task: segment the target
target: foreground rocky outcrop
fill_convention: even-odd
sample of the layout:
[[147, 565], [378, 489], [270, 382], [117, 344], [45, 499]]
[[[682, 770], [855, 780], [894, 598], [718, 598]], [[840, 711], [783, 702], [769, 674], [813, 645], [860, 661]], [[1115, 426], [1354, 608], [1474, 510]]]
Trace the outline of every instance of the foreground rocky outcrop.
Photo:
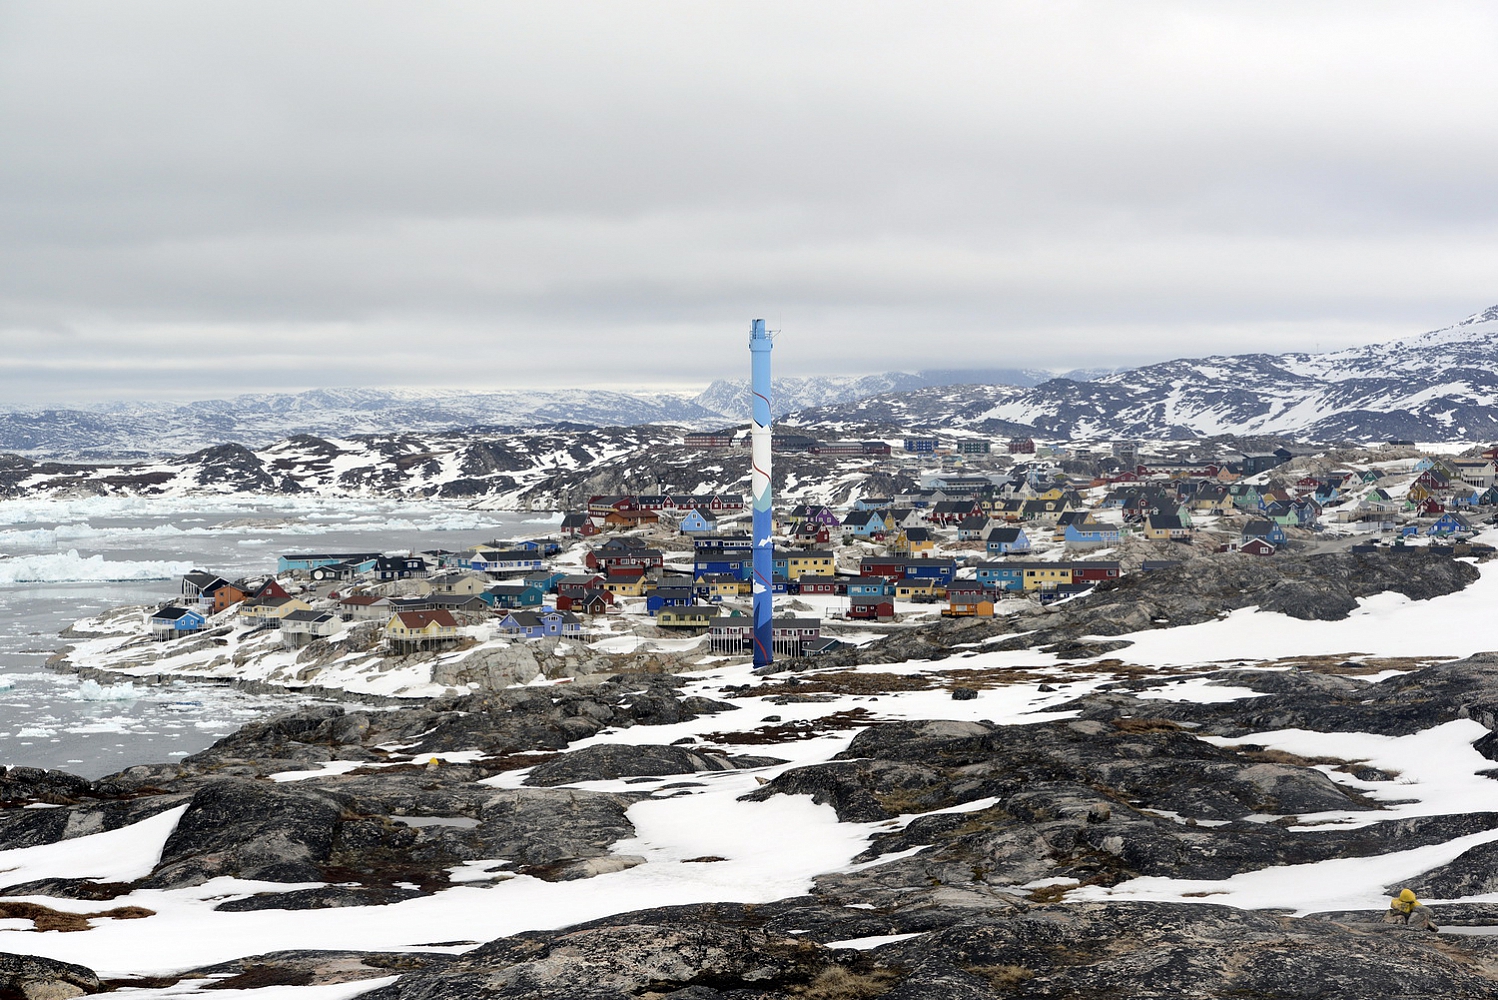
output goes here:
[[[1381, 925], [1376, 910], [1295, 917], [1289, 910], [1247, 910], [1201, 901], [1150, 902], [1102, 897], [1143, 877], [1220, 881], [1271, 868], [1386, 855], [1471, 837], [1471, 846], [1407, 882], [1423, 893], [1450, 898], [1498, 889], [1498, 812], [1479, 809], [1396, 816], [1400, 776], [1356, 760], [1299, 757], [1252, 743], [1207, 740], [1284, 729], [1405, 736], [1461, 719], [1498, 729], [1498, 653], [1411, 670], [1370, 683], [1357, 664], [1214, 671], [1195, 678], [1251, 695], [1201, 702], [1158, 697], [1184, 676], [1126, 675], [1009, 726], [968, 719], [882, 719], [877, 713], [908, 691], [930, 696], [933, 682], [906, 674], [806, 672], [761, 686], [724, 685], [720, 699], [689, 691], [682, 677], [640, 676], [475, 695], [390, 711], [305, 710], [251, 725], [179, 764], [136, 767], [98, 781], [17, 767], [0, 774], [0, 849], [61, 841], [181, 807], [182, 815], [150, 874], [127, 884], [56, 878], [0, 888], [0, 899], [117, 899], [137, 889], [181, 890], [227, 875], [286, 886], [218, 901], [220, 911], [384, 905], [451, 890], [455, 870], [475, 871], [474, 887], [526, 876], [554, 883], [597, 878], [655, 862], [616, 848], [636, 833], [630, 807], [647, 799], [698, 794], [708, 781], [741, 780], [741, 802], [773, 804], [804, 795], [866, 831], [865, 849], [850, 865], [817, 876], [807, 893], [754, 906], [727, 901], [622, 912], [568, 927], [520, 932], [452, 953], [273, 952], [187, 973], [243, 988], [399, 977], [367, 995], [387, 1000], [497, 998], [740, 1000], [860, 997], [1384, 997], [1394, 982], [1406, 996], [1481, 997], [1498, 993], [1498, 937], [1434, 935]], [[1459, 903], [1443, 907], [1442, 925], [1498, 925], [1498, 908]], [[791, 745], [836, 734], [840, 741], [810, 763], [784, 767]], [[1002, 676], [951, 683], [981, 707]], [[689, 724], [694, 736], [655, 740], [638, 728]], [[1305, 824], [1313, 816], [1349, 817], [1356, 822]], [[1498, 760], [1498, 737], [1475, 745]], [[731, 772], [765, 768], [755, 784]], [[103, 911], [74, 919], [145, 916]], [[678, 863], [710, 865], [724, 858], [692, 857]]]
[[1090, 638], [1119, 636], [1134, 632], [1202, 623], [1236, 610], [1252, 607], [1304, 620], [1338, 620], [1346, 618], [1363, 598], [1390, 591], [1415, 600], [1428, 600], [1460, 591], [1478, 580], [1480, 572], [1471, 560], [1423, 548], [1411, 547], [1298, 556], [1283, 554], [1268, 559], [1234, 554], [1219, 554], [1185, 560], [1176, 565], [1101, 583], [1084, 597], [1048, 608], [992, 619], [950, 619], [927, 628], [898, 633], [876, 643], [835, 652], [818, 660], [817, 666], [895, 663], [918, 659], [943, 659], [980, 641], [989, 650], [1035, 649], [1078, 658], [1099, 655], [1129, 646], [1129, 640]]

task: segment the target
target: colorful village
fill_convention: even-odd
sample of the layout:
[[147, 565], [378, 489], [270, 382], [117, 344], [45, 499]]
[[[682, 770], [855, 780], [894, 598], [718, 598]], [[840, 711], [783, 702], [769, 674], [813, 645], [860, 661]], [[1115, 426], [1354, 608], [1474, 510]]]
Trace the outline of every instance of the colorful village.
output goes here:
[[[1272, 558], [1281, 553], [1361, 546], [1460, 546], [1498, 511], [1498, 447], [1465, 457], [1368, 451], [1339, 464], [1319, 450], [1289, 448], [1198, 463], [1146, 457], [1135, 442], [1112, 442], [1110, 474], [1084, 480], [1061, 469], [1081, 448], [1011, 439], [999, 468], [984, 468], [991, 442], [926, 438], [819, 445], [780, 435], [776, 447], [935, 465], [920, 474], [920, 486], [891, 496], [855, 495], [841, 507], [801, 501], [776, 510], [774, 641], [778, 658], [810, 657], [942, 618], [983, 618], [1075, 599], [1133, 573], [1156, 572], [1193, 558]], [[205, 568], [182, 577], [180, 598], [145, 615], [150, 633], [157, 640], [178, 640], [225, 627], [274, 633], [283, 649], [297, 650], [373, 622], [387, 657], [433, 654], [476, 642], [551, 639], [618, 653], [654, 647], [718, 658], [747, 655], [751, 643], [750, 604], [751, 547], [744, 497], [734, 494], [683, 495], [665, 493], [589, 496], [585, 509], [562, 513], [548, 537], [487, 540], [453, 551], [281, 554], [274, 571], [257, 580], [228, 580]], [[710, 451], [735, 446], [732, 433], [687, 435], [685, 445]]]

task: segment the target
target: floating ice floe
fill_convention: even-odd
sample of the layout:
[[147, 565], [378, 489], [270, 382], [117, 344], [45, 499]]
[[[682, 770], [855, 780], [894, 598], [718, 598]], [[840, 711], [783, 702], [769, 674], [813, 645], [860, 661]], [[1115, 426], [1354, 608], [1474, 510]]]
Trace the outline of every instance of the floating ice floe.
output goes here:
[[78, 699], [85, 701], [134, 701], [139, 699], [140, 695], [133, 682], [128, 681], [116, 684], [103, 685], [92, 679], [83, 679], [73, 695]]
[[190, 562], [156, 560], [136, 561], [109, 561], [98, 555], [82, 557], [76, 549], [64, 553], [8, 557], [0, 560], [0, 586], [33, 583], [110, 582], [160, 580], [180, 576], [193, 568]]

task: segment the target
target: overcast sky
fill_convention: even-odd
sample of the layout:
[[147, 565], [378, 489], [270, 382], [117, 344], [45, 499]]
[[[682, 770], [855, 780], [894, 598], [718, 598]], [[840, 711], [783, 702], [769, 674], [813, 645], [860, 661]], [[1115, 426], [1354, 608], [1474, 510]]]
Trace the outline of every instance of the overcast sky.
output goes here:
[[778, 374], [862, 373], [898, 368], [1119, 366], [1200, 353], [1326, 349], [1423, 332], [1498, 302], [1498, 7], [1469, 3], [979, 3], [679, 2], [94, 2], [7, 0], [0, 20], [0, 403], [219, 396], [245, 391], [355, 385], [504, 389], [543, 386], [684, 387], [748, 373], [748, 320], [762, 315], [780, 329]]

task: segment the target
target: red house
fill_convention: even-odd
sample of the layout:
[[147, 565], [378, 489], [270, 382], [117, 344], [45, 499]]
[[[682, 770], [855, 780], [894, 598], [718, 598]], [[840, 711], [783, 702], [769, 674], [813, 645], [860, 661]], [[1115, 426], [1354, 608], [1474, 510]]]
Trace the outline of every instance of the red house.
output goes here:
[[893, 601], [886, 597], [855, 597], [850, 599], [850, 606], [847, 618], [865, 620], [892, 620], [895, 614]]
[[1072, 583], [1094, 583], [1118, 578], [1120, 574], [1119, 564], [1115, 562], [1073, 562], [1065, 565], [1070, 565], [1072, 569]]

